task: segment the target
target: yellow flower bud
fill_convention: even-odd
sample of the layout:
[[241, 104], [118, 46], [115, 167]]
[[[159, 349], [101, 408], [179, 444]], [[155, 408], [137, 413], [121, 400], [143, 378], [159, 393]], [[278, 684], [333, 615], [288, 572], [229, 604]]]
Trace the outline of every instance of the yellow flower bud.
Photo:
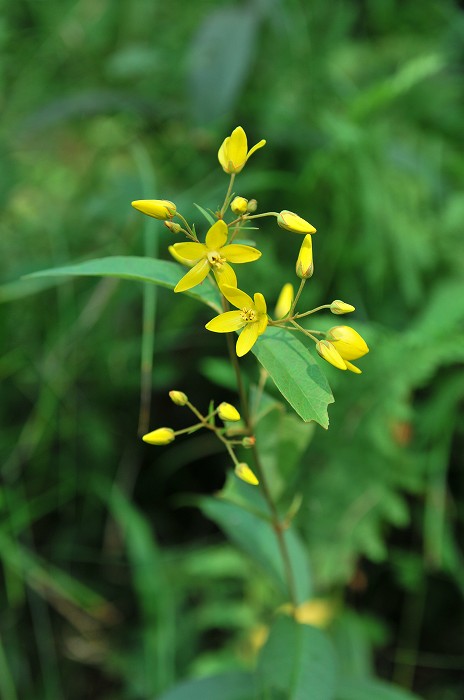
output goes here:
[[360, 358], [369, 352], [369, 348], [363, 338], [352, 328], [348, 326], [337, 326], [329, 329], [327, 336], [338, 352], [344, 360], [354, 360]]
[[176, 205], [168, 200], [136, 200], [131, 203], [134, 208], [147, 215], [159, 220], [164, 220], [172, 218], [176, 213]]
[[247, 464], [242, 462], [235, 466], [235, 473], [237, 477], [249, 484], [254, 485], [258, 485], [259, 481], [256, 476]]
[[179, 233], [182, 229], [181, 225], [171, 221], [169, 220], [164, 222], [164, 224], [171, 232], [175, 234]]
[[241, 172], [249, 157], [257, 150], [265, 145], [266, 141], [263, 139], [260, 141], [248, 151], [248, 144], [246, 135], [242, 127], [238, 126], [231, 135], [224, 140], [218, 152], [218, 159], [224, 171], [229, 174]]
[[275, 311], [275, 318], [280, 319], [286, 316], [290, 310], [293, 302], [294, 296], [294, 291], [292, 283], [286, 283], [283, 287], [280, 293], [276, 304]]
[[257, 209], [258, 203], [256, 199], [250, 199], [248, 202], [247, 208], [247, 212], [250, 213], [254, 213]]
[[220, 419], [224, 421], [230, 421], [235, 422], [240, 420], [240, 415], [236, 408], [230, 404], [222, 401], [218, 408], [218, 414]]
[[247, 436], [242, 439], [242, 446], [247, 449], [251, 448], [256, 444], [256, 440], [254, 436]]
[[169, 395], [174, 404], [178, 405], [179, 406], [184, 406], [188, 403], [188, 398], [184, 392], [173, 390], [169, 392]]
[[346, 363], [345, 363], [342, 357], [339, 353], [335, 348], [333, 344], [326, 340], [320, 340], [316, 345], [316, 349], [319, 355], [328, 362], [337, 368], [341, 370], [347, 370]]
[[333, 314], [340, 315], [348, 313], [355, 311], [355, 307], [340, 300], [334, 300], [330, 306], [330, 310]]
[[164, 428], [159, 428], [147, 434], [142, 437], [143, 441], [155, 445], [165, 445], [171, 443], [175, 438], [175, 433], [171, 428], [163, 427]]
[[293, 212], [287, 210], [283, 210], [278, 214], [277, 221], [278, 225], [282, 228], [297, 233], [308, 234], [316, 232], [316, 228]]
[[307, 234], [304, 239], [300, 249], [296, 264], [296, 275], [302, 279], [307, 279], [313, 276], [314, 269], [312, 247], [312, 239], [310, 234]]
[[244, 214], [247, 210], [248, 200], [242, 197], [238, 196], [231, 201], [230, 207], [233, 213], [239, 215]]

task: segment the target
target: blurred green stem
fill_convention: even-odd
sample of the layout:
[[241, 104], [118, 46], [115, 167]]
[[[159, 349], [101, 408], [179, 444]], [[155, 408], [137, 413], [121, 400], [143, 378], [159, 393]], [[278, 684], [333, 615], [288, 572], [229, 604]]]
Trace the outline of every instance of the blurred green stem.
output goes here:
[[[253, 454], [254, 464], [261, 489], [271, 515], [272, 526], [276, 536], [283, 564], [284, 572], [291, 603], [294, 609], [297, 607], [298, 603], [296, 592], [295, 580], [290, 557], [284, 533], [285, 527], [279, 516], [279, 514], [271, 493], [264, 470], [261, 463], [256, 445], [253, 445], [251, 449]], [[231, 333], [226, 334], [229, 355], [235, 372], [243, 417], [247, 428], [252, 435], [253, 430], [248, 401], [242, 378], [240, 366], [235, 350], [233, 340]], [[223, 302], [224, 310], [227, 311], [229, 306], [226, 300], [223, 297]]]

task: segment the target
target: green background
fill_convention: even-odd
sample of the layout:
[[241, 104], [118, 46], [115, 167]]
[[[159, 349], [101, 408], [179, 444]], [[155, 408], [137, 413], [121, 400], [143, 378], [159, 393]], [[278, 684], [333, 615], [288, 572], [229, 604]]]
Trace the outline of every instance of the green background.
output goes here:
[[[167, 398], [169, 389], [181, 389], [205, 412], [210, 399], [235, 401], [223, 337], [203, 330], [212, 310], [171, 291], [113, 279], [17, 280], [36, 270], [108, 255], [148, 255], [168, 259], [167, 246], [179, 239], [129, 207], [132, 199], [169, 198], [204, 234], [206, 223], [192, 202], [214, 209], [221, 205], [228, 181], [217, 161], [219, 143], [240, 123], [251, 141], [268, 140], [237, 179], [236, 193], [259, 201], [259, 211], [291, 209], [318, 228], [313, 240], [316, 272], [303, 293], [306, 308], [339, 298], [357, 306], [349, 322], [365, 337], [371, 349], [359, 377], [322, 364], [335, 395], [329, 431], [300, 425], [288, 407], [272, 405], [261, 439], [277, 496], [288, 505], [295, 491], [304, 498], [295, 523], [311, 557], [312, 595], [327, 598], [335, 614], [330, 633], [349, 676], [363, 677], [366, 667], [429, 700], [461, 700], [463, 691], [463, 506], [464, 286], [462, 116], [464, 15], [456, 2], [256, 0], [252, 2], [64, 0], [3, 2], [0, 16], [0, 274], [1, 391], [0, 538], [0, 698], [6, 699], [100, 698], [110, 700], [156, 698], [180, 679], [255, 668], [257, 636], [270, 625], [283, 596], [262, 568], [228, 543], [215, 522], [227, 530], [208, 496], [222, 487], [231, 465], [214, 438], [199, 432], [164, 449], [145, 446], [138, 437], [142, 355], [144, 393], [153, 396], [149, 426], [185, 427], [189, 418]], [[238, 271], [240, 284], [249, 292], [263, 291], [271, 309], [284, 282], [296, 280], [293, 270], [301, 239], [265, 219], [256, 237], [263, 259]], [[379, 690], [349, 691], [339, 700], [381, 697]], [[250, 385], [259, 378], [252, 356], [242, 360]], [[273, 441], [279, 433], [283, 441], [279, 460]], [[325, 315], [319, 327], [335, 325]]]

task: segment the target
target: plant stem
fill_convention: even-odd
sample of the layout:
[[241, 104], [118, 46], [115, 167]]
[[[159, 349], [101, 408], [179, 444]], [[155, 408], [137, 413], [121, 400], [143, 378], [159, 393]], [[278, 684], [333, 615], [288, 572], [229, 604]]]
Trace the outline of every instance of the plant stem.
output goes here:
[[295, 309], [300, 297], [306, 282], [306, 278], [302, 278], [300, 282], [300, 285], [297, 293], [293, 301], [289, 314], [289, 316], [293, 316], [294, 312]]
[[[282, 560], [288, 590], [293, 609], [298, 605], [294, 575], [287, 545], [284, 534], [284, 528], [270, 490], [264, 470], [260, 461], [258, 451], [254, 444], [252, 451], [255, 467], [264, 498], [270, 511], [272, 526], [276, 536]], [[244, 387], [239, 363], [235, 351], [232, 335], [228, 332], [226, 335], [230, 358], [235, 372], [243, 417], [246, 425], [251, 434], [253, 429], [250, 414], [247, 396]]]
[[230, 179], [229, 185], [220, 213], [221, 218], [223, 218], [225, 212], [228, 205], [228, 201], [231, 194], [235, 178], [235, 173], [232, 173]]

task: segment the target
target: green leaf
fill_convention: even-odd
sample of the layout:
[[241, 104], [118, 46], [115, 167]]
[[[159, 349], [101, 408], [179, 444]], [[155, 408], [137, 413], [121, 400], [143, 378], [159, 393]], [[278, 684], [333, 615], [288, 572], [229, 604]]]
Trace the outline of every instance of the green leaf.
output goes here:
[[[280, 617], [273, 625], [270, 636], [260, 655], [257, 672], [259, 685], [264, 697], [287, 700], [333, 700], [336, 683], [335, 657], [330, 641], [323, 632], [315, 628], [295, 622], [292, 618]], [[372, 695], [370, 700], [378, 700], [377, 696]]]
[[251, 674], [239, 672], [231, 672], [207, 678], [198, 679], [181, 683], [160, 697], [159, 700], [219, 700], [252, 700], [256, 697], [253, 691], [253, 678]]
[[[223, 7], [207, 14], [193, 40], [187, 57], [189, 90], [191, 103], [191, 112], [198, 123], [205, 124], [213, 122], [219, 117], [230, 112], [250, 72], [257, 42], [257, 32], [259, 24], [259, 15], [253, 5], [236, 7]], [[233, 35], [234, 41], [224, 40]]]
[[216, 222], [216, 221], [210, 212], [206, 210], [198, 204], [194, 203], [194, 206], [200, 211], [211, 226]]
[[[154, 283], [167, 288], [174, 288], [179, 280], [185, 273], [185, 269], [175, 262], [135, 256], [114, 256], [87, 261], [56, 268], [39, 271], [25, 276], [29, 278], [60, 276], [106, 276]], [[189, 296], [208, 305], [216, 311], [221, 312], [220, 300], [216, 289], [206, 281], [202, 284], [184, 293]]]
[[288, 331], [270, 326], [253, 347], [252, 351], [271, 377], [281, 393], [305, 422], [314, 421], [320, 424], [323, 428], [327, 429], [329, 424], [327, 408], [328, 404], [333, 403], [334, 399], [325, 376], [320, 369], [315, 359], [304, 345]]
[[356, 680], [341, 678], [338, 684], [334, 700], [420, 700], [419, 697], [403, 689], [375, 679], [356, 679]]
[[[254, 487], [236, 483], [237, 497], [242, 499], [242, 505], [217, 498], [201, 498], [199, 505], [204, 514], [218, 524], [230, 539], [234, 543], [253, 558], [273, 579], [285, 595], [289, 595], [287, 588], [286, 579], [280, 551], [276, 535], [270, 522], [259, 515], [259, 513], [266, 513], [266, 506], [260, 494], [256, 490], [253, 497], [239, 495]], [[293, 528], [289, 528], [283, 533], [288, 549], [294, 577], [298, 602], [302, 602], [308, 599], [311, 593], [311, 586], [309, 565], [306, 550], [298, 535]], [[225, 494], [227, 498], [233, 488], [228, 488]], [[238, 482], [237, 478], [233, 475], [234, 482]], [[247, 507], [254, 511], [246, 510]]]

